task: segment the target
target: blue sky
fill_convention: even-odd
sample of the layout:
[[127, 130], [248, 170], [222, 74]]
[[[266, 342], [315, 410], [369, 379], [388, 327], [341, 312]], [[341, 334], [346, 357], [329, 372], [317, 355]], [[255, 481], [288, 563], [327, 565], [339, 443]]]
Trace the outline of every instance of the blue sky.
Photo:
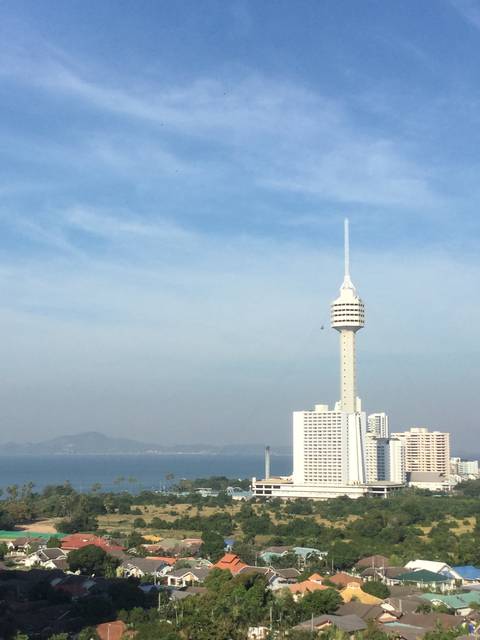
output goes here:
[[367, 410], [388, 410], [394, 429], [420, 424], [453, 431], [456, 451], [467, 451], [476, 444], [479, 345], [473, 329], [479, 316], [480, 76], [480, 3], [473, 0], [405, 1], [205, 1], [0, 2], [0, 315], [1, 417], [5, 439], [29, 440], [89, 429], [163, 442], [290, 442], [290, 411], [337, 399], [338, 389], [337, 336], [328, 326], [328, 307], [341, 282], [342, 217], [351, 218], [353, 277], [367, 307], [367, 326], [359, 335], [359, 390]]

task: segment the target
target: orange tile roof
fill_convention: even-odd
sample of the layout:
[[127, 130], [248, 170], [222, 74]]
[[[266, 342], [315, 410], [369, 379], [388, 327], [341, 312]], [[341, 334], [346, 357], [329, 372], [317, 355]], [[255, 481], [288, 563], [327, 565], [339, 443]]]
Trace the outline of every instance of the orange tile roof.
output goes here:
[[127, 637], [132, 637], [137, 633], [128, 630], [127, 626], [121, 619], [116, 621], [103, 623], [97, 626], [96, 630], [100, 640], [120, 640]]
[[322, 582], [324, 579], [325, 578], [320, 575], [321, 574], [315, 573], [308, 578], [308, 580], [318, 582]]
[[339, 587], [344, 587], [352, 583], [363, 584], [363, 580], [357, 577], [351, 576], [343, 572], [340, 572], [328, 578], [330, 582], [334, 584]]
[[163, 562], [168, 565], [172, 566], [176, 563], [178, 559], [166, 556], [155, 556], [149, 555], [145, 558], [150, 559], [157, 560]]
[[236, 554], [227, 553], [218, 561], [213, 566], [217, 568], [225, 570], [229, 570], [232, 574], [236, 574], [243, 568], [249, 566], [241, 560]]
[[288, 585], [287, 587], [292, 594], [304, 594], [310, 592], [321, 590], [327, 590], [329, 587], [313, 581], [309, 580], [304, 581], [299, 583]]
[[109, 544], [105, 539], [89, 533], [77, 533], [68, 535], [61, 539], [61, 548], [65, 550], [74, 550], [82, 548], [89, 545], [94, 545], [103, 549], [107, 552], [110, 551], [122, 551], [123, 547], [113, 544]]

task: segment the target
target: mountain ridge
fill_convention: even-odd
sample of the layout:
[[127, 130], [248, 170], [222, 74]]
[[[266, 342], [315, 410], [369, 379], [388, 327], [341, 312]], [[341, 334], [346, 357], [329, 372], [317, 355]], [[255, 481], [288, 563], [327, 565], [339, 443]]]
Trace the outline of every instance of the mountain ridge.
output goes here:
[[[96, 431], [88, 431], [75, 434], [59, 436], [38, 442], [17, 443], [13, 442], [0, 443], [0, 455], [46, 455], [57, 454], [61, 455], [114, 454], [182, 454], [203, 454], [258, 454], [263, 452], [264, 445], [252, 443], [248, 444], [234, 444], [222, 446], [195, 443], [186, 445], [164, 445], [157, 443], [150, 443], [122, 437], [112, 437]], [[286, 454], [290, 453], [289, 447], [279, 446], [272, 448], [272, 454]]]

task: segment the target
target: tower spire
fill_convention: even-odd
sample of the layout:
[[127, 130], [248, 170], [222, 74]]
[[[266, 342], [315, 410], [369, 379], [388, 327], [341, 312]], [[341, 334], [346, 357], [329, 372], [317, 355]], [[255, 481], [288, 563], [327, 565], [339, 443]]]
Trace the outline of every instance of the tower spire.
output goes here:
[[347, 217], [344, 220], [344, 275], [345, 279], [350, 277], [350, 261], [349, 238], [349, 221]]
[[352, 282], [350, 275], [350, 254], [349, 231], [349, 221], [347, 217], [344, 220], [344, 277], [341, 289], [350, 289], [355, 293], [355, 288]]

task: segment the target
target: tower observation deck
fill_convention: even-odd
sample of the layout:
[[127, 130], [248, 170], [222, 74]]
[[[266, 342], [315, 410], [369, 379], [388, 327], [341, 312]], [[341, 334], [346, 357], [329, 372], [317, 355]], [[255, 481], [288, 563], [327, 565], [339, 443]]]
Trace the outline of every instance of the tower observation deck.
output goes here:
[[365, 318], [364, 303], [358, 295], [350, 277], [349, 252], [349, 222], [345, 219], [344, 232], [344, 258], [345, 262], [344, 279], [340, 289], [340, 296], [331, 303], [331, 327], [340, 332], [340, 385], [341, 389], [340, 410], [353, 414], [357, 409], [356, 380], [356, 365], [355, 342], [356, 332], [364, 326]]

